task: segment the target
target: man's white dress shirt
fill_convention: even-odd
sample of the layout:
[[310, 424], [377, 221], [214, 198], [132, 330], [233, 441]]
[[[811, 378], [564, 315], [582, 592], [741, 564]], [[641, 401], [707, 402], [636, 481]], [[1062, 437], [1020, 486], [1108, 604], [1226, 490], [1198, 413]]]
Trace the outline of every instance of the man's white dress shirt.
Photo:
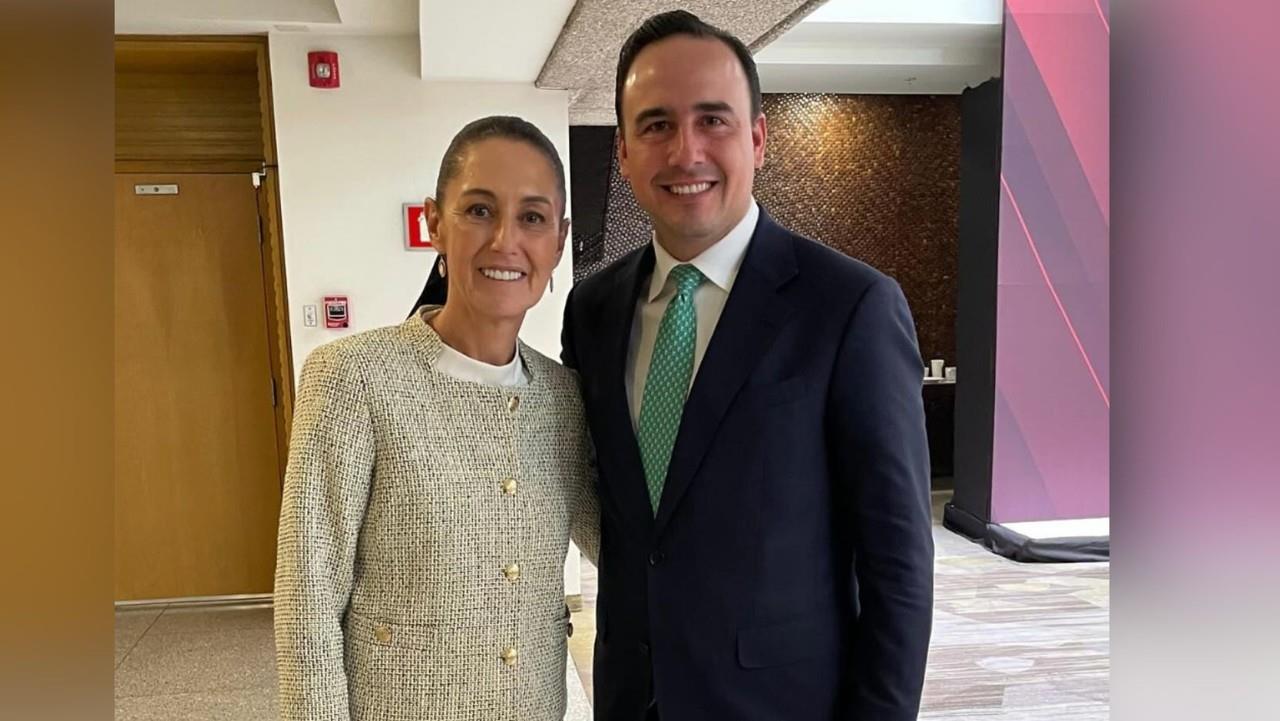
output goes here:
[[[726, 235], [688, 263], [697, 268], [706, 278], [694, 294], [697, 328], [693, 372], [690, 378], [692, 384], [737, 276], [759, 217], [759, 207], [753, 199], [745, 215]], [[668, 282], [670, 271], [681, 262], [672, 257], [657, 241], [655, 236], [652, 242], [655, 254], [655, 263], [648, 289], [637, 301], [630, 337], [627, 359], [626, 385], [634, 430], [638, 425], [645, 385], [656, 339], [663, 315], [675, 293], [675, 286]]]

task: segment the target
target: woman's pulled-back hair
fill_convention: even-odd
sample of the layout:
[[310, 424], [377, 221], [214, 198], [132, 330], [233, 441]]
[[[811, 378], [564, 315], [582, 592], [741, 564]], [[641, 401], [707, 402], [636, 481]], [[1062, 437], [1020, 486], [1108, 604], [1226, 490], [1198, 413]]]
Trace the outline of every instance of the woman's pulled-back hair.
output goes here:
[[553, 144], [540, 129], [522, 118], [511, 116], [488, 116], [470, 122], [455, 135], [443, 156], [437, 181], [435, 201], [442, 204], [447, 186], [459, 172], [466, 150], [474, 143], [487, 139], [498, 138], [525, 142], [540, 152], [554, 168], [557, 179], [562, 207], [566, 196], [564, 167], [558, 152]]

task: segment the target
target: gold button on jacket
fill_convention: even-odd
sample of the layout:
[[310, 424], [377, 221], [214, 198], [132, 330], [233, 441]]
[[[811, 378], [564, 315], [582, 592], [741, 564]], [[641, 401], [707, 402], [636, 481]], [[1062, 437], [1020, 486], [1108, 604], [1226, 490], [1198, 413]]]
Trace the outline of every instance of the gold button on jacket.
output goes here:
[[433, 368], [443, 343], [418, 314], [401, 325], [353, 335], [318, 348], [305, 363], [299, 387], [281, 512], [275, 592], [275, 616], [280, 718], [287, 720], [348, 721], [431, 719], [438, 721], [561, 721], [566, 703], [563, 565], [570, 537], [594, 560], [598, 547], [598, 507], [583, 410], [574, 373], [520, 343], [519, 350], [531, 378], [519, 391], [458, 380]]
[[520, 579], [520, 565], [513, 563], [508, 565], [503, 569], [503, 573], [508, 581], [514, 582]]

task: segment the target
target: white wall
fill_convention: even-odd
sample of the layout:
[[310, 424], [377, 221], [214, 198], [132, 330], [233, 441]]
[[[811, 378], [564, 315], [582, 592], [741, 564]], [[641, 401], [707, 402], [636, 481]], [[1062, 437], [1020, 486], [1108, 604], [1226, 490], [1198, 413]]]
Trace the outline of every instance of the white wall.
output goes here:
[[[402, 322], [425, 282], [436, 253], [404, 251], [401, 205], [433, 194], [440, 158], [453, 135], [468, 121], [490, 114], [516, 114], [537, 125], [557, 146], [568, 173], [568, 93], [517, 85], [477, 83], [429, 83], [419, 79], [418, 46], [415, 37], [311, 36], [303, 34], [271, 34], [270, 46], [285, 258], [295, 374], [312, 349], [344, 334]], [[538, 351], [557, 359], [564, 301], [573, 281], [569, 246], [555, 274], [555, 288], [527, 316], [521, 337]], [[303, 326], [303, 305], [320, 305], [325, 295], [348, 295], [351, 305], [351, 328], [345, 332]], [[332, 91], [308, 86], [306, 53], [314, 49], [338, 52], [341, 87]]]
[[[401, 205], [433, 194], [440, 158], [454, 134], [468, 121], [491, 114], [518, 115], [540, 127], [558, 148], [568, 174], [568, 93], [517, 85], [470, 83], [430, 83], [420, 80], [417, 37], [310, 36], [302, 34], [271, 34], [270, 49], [288, 299], [295, 374], [300, 372], [306, 357], [316, 347], [342, 335], [401, 322], [420, 293], [436, 253], [404, 251]], [[564, 302], [572, 282], [571, 251], [568, 245], [555, 275], [556, 292], [547, 294], [526, 318], [521, 337], [538, 351], [558, 360]], [[321, 305], [324, 295], [348, 295], [351, 305], [351, 328], [341, 331], [303, 326], [303, 305]], [[338, 52], [341, 87], [332, 91], [308, 86], [306, 53], [314, 49]], [[580, 593], [578, 549], [571, 548], [565, 571], [566, 593]]]

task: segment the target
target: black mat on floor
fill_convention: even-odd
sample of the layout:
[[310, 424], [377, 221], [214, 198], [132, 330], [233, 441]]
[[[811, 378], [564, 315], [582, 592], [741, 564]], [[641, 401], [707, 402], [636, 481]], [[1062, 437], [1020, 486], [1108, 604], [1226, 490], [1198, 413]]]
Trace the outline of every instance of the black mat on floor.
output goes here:
[[998, 524], [986, 522], [948, 502], [944, 508], [943, 525], [947, 529], [964, 536], [997, 554], [1015, 561], [1031, 563], [1042, 562], [1090, 562], [1109, 561], [1109, 537], [1068, 537], [1048, 539], [1032, 539]]

